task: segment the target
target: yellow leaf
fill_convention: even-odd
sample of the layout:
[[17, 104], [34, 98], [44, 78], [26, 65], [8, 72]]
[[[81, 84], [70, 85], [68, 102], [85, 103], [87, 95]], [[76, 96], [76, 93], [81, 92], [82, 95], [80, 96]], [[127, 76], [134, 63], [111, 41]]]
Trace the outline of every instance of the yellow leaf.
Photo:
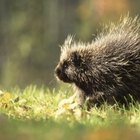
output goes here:
[[2, 102], [8, 102], [11, 98], [11, 94], [7, 92], [3, 94], [1, 98]]

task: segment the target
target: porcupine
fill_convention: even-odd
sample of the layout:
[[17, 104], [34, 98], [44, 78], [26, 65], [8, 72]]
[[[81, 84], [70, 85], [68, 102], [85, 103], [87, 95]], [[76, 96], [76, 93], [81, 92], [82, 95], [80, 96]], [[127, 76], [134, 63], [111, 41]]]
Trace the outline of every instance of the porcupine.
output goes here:
[[104, 101], [112, 105], [116, 103], [121, 104], [127, 105], [132, 102], [140, 101], [140, 21], [138, 17], [132, 18], [128, 16], [127, 17], [120, 19], [117, 24], [112, 23], [108, 26], [104, 27], [100, 34], [93, 40], [89, 43], [85, 43], [80, 41], [74, 41], [73, 36], [68, 36], [61, 48], [61, 52], [60, 61], [56, 67], [55, 72], [57, 77], [64, 82], [73, 84], [74, 88], [74, 95], [79, 99], [78, 103], [83, 106], [87, 97], [89, 105], [101, 105]]

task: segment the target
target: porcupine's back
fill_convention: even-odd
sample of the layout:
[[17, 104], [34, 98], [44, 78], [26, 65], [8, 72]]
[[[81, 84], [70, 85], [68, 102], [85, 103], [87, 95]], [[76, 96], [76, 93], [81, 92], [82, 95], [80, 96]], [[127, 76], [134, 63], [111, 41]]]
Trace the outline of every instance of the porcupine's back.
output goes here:
[[132, 96], [134, 100], [140, 100], [140, 22], [137, 17], [133, 19], [129, 17], [127, 17], [122, 20], [117, 25], [113, 24], [105, 28], [105, 29], [95, 40], [92, 44], [94, 47], [93, 58], [93, 62], [92, 66], [94, 66], [94, 72], [96, 68], [96, 74], [93, 73], [94, 80], [93, 84], [97, 86], [93, 87], [98, 91], [104, 93], [104, 98], [107, 102], [111, 102], [112, 104], [114, 98], [121, 103], [125, 103], [130, 101]]

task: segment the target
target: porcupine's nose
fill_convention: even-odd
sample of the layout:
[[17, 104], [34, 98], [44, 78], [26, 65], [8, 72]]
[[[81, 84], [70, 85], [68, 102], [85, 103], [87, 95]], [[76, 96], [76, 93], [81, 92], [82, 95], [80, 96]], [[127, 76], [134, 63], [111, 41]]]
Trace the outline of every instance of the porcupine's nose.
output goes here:
[[61, 70], [58, 66], [57, 68], [56, 66], [55, 73], [57, 76], [61, 75]]

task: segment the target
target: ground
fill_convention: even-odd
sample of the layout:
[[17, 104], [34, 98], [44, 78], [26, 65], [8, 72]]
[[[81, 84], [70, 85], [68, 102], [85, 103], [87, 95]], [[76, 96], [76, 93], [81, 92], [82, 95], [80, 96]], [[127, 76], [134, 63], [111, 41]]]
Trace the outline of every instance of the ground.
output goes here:
[[129, 110], [124, 107], [115, 107], [105, 104], [98, 108], [94, 107], [88, 112], [85, 105], [85, 109], [80, 109], [76, 104], [65, 100], [72, 95], [72, 91], [70, 87], [66, 87], [62, 86], [56, 89], [50, 89], [46, 87], [39, 88], [36, 86], [27, 86], [24, 90], [19, 88], [14, 88], [8, 91], [4, 90], [1, 90], [0, 95], [0, 139], [5, 140], [13, 139], [16, 140], [20, 139], [21, 140], [26, 138], [26, 140], [41, 140], [45, 139], [56, 140], [66, 140], [78, 139], [85, 140], [89, 139], [100, 140], [121, 140], [119, 139], [128, 140], [139, 140], [140, 136], [140, 104], [132, 105], [131, 104]]

